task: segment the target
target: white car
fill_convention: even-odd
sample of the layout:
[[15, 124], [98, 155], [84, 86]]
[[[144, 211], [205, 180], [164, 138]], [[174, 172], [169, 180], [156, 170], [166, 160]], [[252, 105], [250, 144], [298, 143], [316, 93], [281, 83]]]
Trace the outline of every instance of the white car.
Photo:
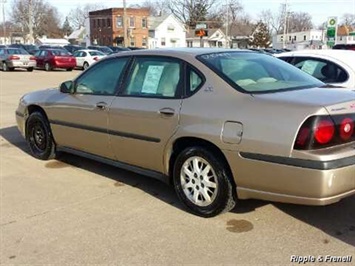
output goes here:
[[355, 51], [347, 50], [302, 50], [298, 51], [295, 51], [277, 54], [273, 55], [297, 67], [307, 73], [328, 84], [340, 87], [351, 88], [355, 88]]
[[77, 68], [86, 69], [91, 65], [102, 58], [106, 56], [106, 54], [96, 50], [84, 49], [83, 50], [79, 50], [74, 52], [73, 56], [75, 57], [76, 61]]

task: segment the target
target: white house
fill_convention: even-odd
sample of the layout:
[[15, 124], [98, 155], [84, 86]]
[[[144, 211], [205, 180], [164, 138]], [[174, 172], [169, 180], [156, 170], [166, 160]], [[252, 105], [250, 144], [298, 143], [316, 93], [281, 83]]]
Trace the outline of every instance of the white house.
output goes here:
[[[274, 35], [273, 38], [273, 45], [272, 43], [273, 48], [278, 49], [286, 48], [291, 50], [312, 49], [321, 49], [326, 42], [325, 37], [326, 32], [323, 30], [317, 30], [313, 29], [311, 30], [298, 32], [282, 34]], [[283, 40], [285, 36], [285, 41]], [[285, 43], [285, 47], [284, 46]]]
[[[195, 30], [193, 29], [194, 30], [189, 30], [187, 36], [186, 40], [188, 48], [189, 47], [209, 47], [220, 48], [224, 48], [227, 46], [226, 41], [227, 43], [227, 38], [224, 32], [220, 29], [208, 29], [204, 30], [207, 31], [209, 35], [202, 38], [202, 44], [201, 42], [201, 38], [195, 35]], [[231, 42], [230, 38], [229, 40], [229, 44]]]
[[344, 26], [339, 26], [337, 30], [337, 35], [336, 44], [355, 44], [355, 27], [346, 26], [342, 25]]
[[148, 41], [148, 48], [152, 49], [153, 48], [158, 48], [181, 47], [186, 47], [186, 30], [183, 24], [172, 14], [166, 16], [150, 17], [148, 19], [149, 36]]

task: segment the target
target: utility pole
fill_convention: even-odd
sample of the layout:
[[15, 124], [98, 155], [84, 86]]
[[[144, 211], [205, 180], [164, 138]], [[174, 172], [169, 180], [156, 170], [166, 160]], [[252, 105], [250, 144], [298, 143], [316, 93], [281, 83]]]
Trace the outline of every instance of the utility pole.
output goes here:
[[124, 47], [128, 47], [128, 42], [127, 29], [128, 31], [127, 22], [127, 15], [126, 4], [126, 0], [123, 0], [123, 23], [124, 39]]
[[229, 0], [227, 0], [227, 15], [226, 30], [226, 48], [230, 48], [229, 45], [229, 35], [228, 37], [229, 33], [229, 11], [230, 7], [229, 4]]
[[30, 43], [32, 44], [34, 43], [33, 30], [33, 19], [32, 21], [33, 15], [33, 5], [32, 0], [29, 0], [29, 19], [28, 23], [29, 29], [29, 33]]
[[0, 1], [2, 4], [2, 8], [3, 24], [3, 32], [4, 44], [6, 44], [6, 27], [5, 22], [6, 24], [5, 13], [5, 3], [8, 1], [6, 0], [2, 0]]
[[283, 31], [283, 47], [285, 50], [286, 46], [286, 34], [287, 30], [288, 10], [288, 0], [285, 0], [284, 20]]

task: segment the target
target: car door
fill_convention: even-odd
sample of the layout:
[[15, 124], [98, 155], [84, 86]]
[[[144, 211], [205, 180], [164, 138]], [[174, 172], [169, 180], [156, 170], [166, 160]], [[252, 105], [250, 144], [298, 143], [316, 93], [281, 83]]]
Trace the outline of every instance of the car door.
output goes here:
[[114, 151], [117, 160], [125, 163], [160, 172], [163, 172], [163, 153], [166, 143], [172, 136], [177, 129], [179, 121], [179, 115], [182, 102], [182, 64], [179, 60], [158, 56], [152, 57], [136, 56], [129, 75], [127, 81], [119, 94], [112, 103], [109, 114], [109, 126], [110, 142]]
[[37, 67], [39, 68], [43, 68], [44, 66], [44, 62], [46, 54], [46, 50], [41, 50], [37, 52], [35, 56], [36, 56]]
[[50, 117], [51, 128], [56, 142], [59, 146], [63, 146], [71, 148], [107, 158], [113, 159], [114, 155], [109, 146], [108, 129], [107, 131], [108, 121], [108, 111], [111, 104], [117, 91], [117, 87], [120, 81], [122, 73], [129, 58], [112, 58], [101, 62], [78, 77], [74, 82], [75, 93], [61, 93], [61, 98], [56, 100], [54, 104], [48, 108], [48, 117]]

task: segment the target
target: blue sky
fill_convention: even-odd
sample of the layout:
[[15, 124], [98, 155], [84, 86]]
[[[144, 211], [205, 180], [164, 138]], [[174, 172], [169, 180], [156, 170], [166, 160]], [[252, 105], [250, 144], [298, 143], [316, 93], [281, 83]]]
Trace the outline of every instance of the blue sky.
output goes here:
[[[301, 11], [310, 13], [312, 15], [313, 21], [316, 25], [318, 25], [327, 20], [327, 17], [332, 16], [336, 16], [340, 17], [345, 13], [351, 13], [355, 14], [355, 0], [287, 0], [290, 6], [290, 10], [296, 12]], [[104, 3], [105, 6], [110, 7], [118, 7], [122, 6], [123, 0], [105, 0], [101, 1], [95, 0], [46, 0], [54, 6], [58, 8], [59, 12], [64, 16], [68, 14], [70, 10], [79, 5], [83, 5], [89, 3]], [[278, 10], [280, 3], [284, 3], [286, 0], [240, 0], [244, 7], [246, 12], [254, 19], [256, 19], [262, 10], [269, 9], [276, 11]], [[143, 3], [145, 0], [127, 0], [127, 5]], [[228, 0], [218, 0], [222, 3], [227, 3]], [[7, 9], [9, 9], [9, 5], [7, 4]], [[9, 2], [13, 0], [8, 0]]]

